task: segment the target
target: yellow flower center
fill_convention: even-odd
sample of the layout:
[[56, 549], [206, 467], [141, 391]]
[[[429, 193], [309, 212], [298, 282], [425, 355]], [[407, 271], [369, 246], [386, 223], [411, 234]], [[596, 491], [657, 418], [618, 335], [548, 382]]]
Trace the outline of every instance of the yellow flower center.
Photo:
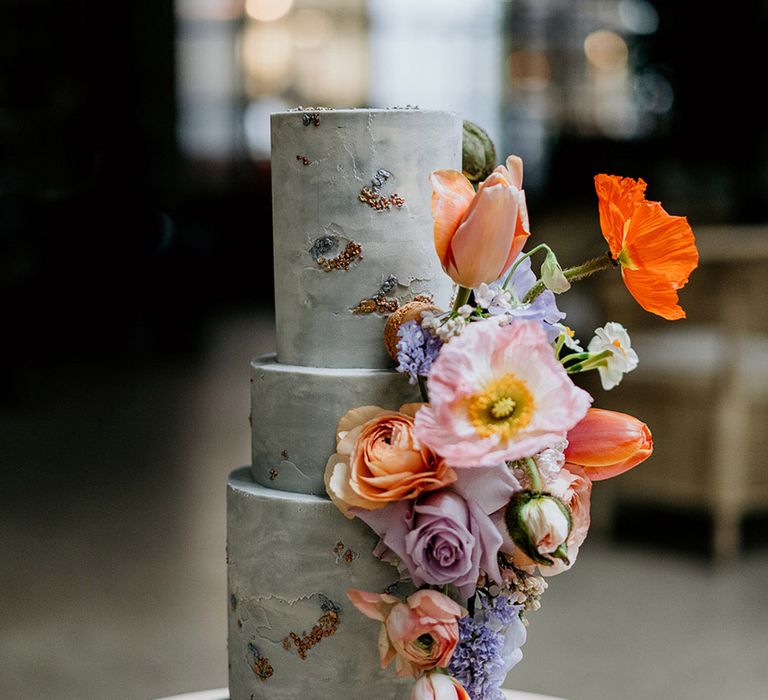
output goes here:
[[512, 374], [507, 374], [489, 383], [482, 392], [475, 394], [467, 399], [468, 418], [479, 436], [485, 438], [497, 434], [504, 440], [508, 439], [530, 422], [534, 409], [534, 399], [525, 382]]
[[612, 345], [619, 349], [626, 357], [627, 352], [626, 351], [623, 347], [621, 343], [617, 338], [612, 341]]

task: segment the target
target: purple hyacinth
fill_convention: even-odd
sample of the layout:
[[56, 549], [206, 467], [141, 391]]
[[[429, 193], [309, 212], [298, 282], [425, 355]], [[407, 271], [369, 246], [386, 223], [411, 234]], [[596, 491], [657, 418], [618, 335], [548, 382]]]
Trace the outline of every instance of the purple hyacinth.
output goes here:
[[452, 656], [448, 670], [465, 688], [473, 700], [504, 700], [500, 689], [508, 671], [522, 659], [520, 648], [526, 639], [526, 630], [519, 616], [522, 606], [514, 603], [508, 595], [499, 595], [494, 598], [478, 597], [478, 606], [473, 616], [468, 616], [459, 620], [459, 642]]
[[417, 384], [419, 376], [427, 376], [437, 356], [442, 345], [441, 340], [422, 328], [418, 322], [414, 320], [404, 323], [398, 330], [398, 335], [400, 339], [397, 345], [397, 357], [398, 363], [397, 370], [408, 374], [410, 384]]

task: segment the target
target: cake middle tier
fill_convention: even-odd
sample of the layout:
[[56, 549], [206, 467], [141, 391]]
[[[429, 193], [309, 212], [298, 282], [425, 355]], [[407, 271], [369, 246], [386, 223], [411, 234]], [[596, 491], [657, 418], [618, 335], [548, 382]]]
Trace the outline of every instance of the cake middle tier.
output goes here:
[[306, 494], [325, 495], [323, 475], [328, 458], [335, 452], [337, 422], [349, 409], [372, 404], [396, 411], [402, 404], [421, 401], [418, 388], [409, 384], [406, 376], [393, 370], [324, 368], [280, 364], [272, 354], [253, 359], [251, 365], [252, 475], [257, 483], [268, 488]]

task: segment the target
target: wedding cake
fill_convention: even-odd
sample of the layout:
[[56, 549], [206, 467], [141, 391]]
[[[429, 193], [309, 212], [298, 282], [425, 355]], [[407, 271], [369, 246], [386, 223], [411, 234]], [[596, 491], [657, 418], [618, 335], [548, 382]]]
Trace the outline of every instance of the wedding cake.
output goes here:
[[628, 290], [645, 310], [671, 320], [685, 316], [677, 295], [699, 260], [693, 233], [685, 218], [668, 214], [659, 203], [645, 198], [645, 181], [600, 173], [595, 178], [600, 228], [609, 249], [601, 256], [564, 270], [546, 242], [527, 247], [531, 233], [520, 157], [511, 154], [499, 165], [493, 143], [482, 129], [447, 112], [412, 109], [340, 110], [300, 109], [272, 115], [273, 228], [277, 353], [251, 362], [252, 465], [231, 474], [228, 491], [229, 658], [231, 700], [348, 700], [503, 700], [504, 677], [521, 660], [529, 613], [538, 610], [547, 579], [571, 568], [588, 534], [592, 483], [622, 474], [650, 456], [654, 445], [647, 425], [633, 416], [590, 406], [594, 398], [570, 377], [595, 370], [605, 391], [614, 388], [639, 362], [626, 329], [615, 321], [598, 328], [585, 348], [564, 321], [555, 296], [598, 271], [620, 272]]
[[345, 593], [350, 587], [382, 592], [397, 580], [397, 570], [372, 555], [377, 537], [362, 521], [346, 519], [327, 497], [322, 474], [335, 447], [338, 419], [353, 407], [373, 404], [390, 410], [420, 399], [418, 389], [395, 371], [382, 339], [388, 314], [416, 299], [447, 308], [453, 287], [434, 254], [429, 173], [439, 169], [461, 169], [462, 120], [453, 113], [415, 109], [337, 110], [302, 108], [272, 115], [273, 236], [277, 354], [255, 358], [251, 365], [252, 466], [234, 471], [228, 485], [229, 686], [232, 700], [273, 700], [369, 698], [391, 700], [407, 698], [411, 685], [379, 667], [375, 628], [352, 607]]

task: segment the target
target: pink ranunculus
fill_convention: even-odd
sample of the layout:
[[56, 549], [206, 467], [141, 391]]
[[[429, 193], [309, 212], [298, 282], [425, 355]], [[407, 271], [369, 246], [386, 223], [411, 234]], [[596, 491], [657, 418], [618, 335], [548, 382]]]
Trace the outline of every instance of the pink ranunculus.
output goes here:
[[451, 676], [440, 673], [430, 673], [420, 678], [414, 685], [410, 696], [410, 700], [471, 700], [470, 696], [461, 684]]
[[463, 597], [469, 598], [474, 591], [480, 575], [484, 573], [494, 581], [501, 582], [501, 573], [498, 566], [497, 555], [503, 539], [494, 523], [476, 501], [447, 489], [423, 495], [414, 501], [402, 501], [390, 504], [383, 509], [367, 511], [353, 508], [353, 513], [368, 524], [382, 539], [375, 553], [385, 560], [398, 561], [402, 574], [406, 572], [415, 585], [455, 585]]
[[568, 432], [584, 417], [592, 399], [588, 393], [575, 386], [556, 357], [538, 322], [519, 320], [507, 326], [486, 322], [471, 323], [462, 332], [443, 347], [429, 375], [428, 384], [430, 403], [416, 413], [414, 432], [419, 443], [432, 449], [454, 467], [488, 466], [533, 455], [563, 440]]
[[476, 194], [470, 182], [461, 172], [453, 170], [438, 170], [429, 175], [433, 190], [432, 203], [435, 247], [444, 270], [458, 284], [469, 289], [498, 279], [520, 252], [530, 234], [525, 196], [522, 187], [522, 160], [516, 156], [508, 156], [506, 166], [498, 166], [479, 187]]
[[444, 594], [433, 590], [421, 590], [409, 596], [404, 603], [392, 595], [372, 593], [351, 588], [347, 594], [352, 603], [365, 615], [382, 623], [379, 639], [379, 650], [382, 669], [395, 659], [398, 676], [418, 676], [431, 669], [447, 667], [459, 639], [458, 619], [467, 615], [467, 611]]

